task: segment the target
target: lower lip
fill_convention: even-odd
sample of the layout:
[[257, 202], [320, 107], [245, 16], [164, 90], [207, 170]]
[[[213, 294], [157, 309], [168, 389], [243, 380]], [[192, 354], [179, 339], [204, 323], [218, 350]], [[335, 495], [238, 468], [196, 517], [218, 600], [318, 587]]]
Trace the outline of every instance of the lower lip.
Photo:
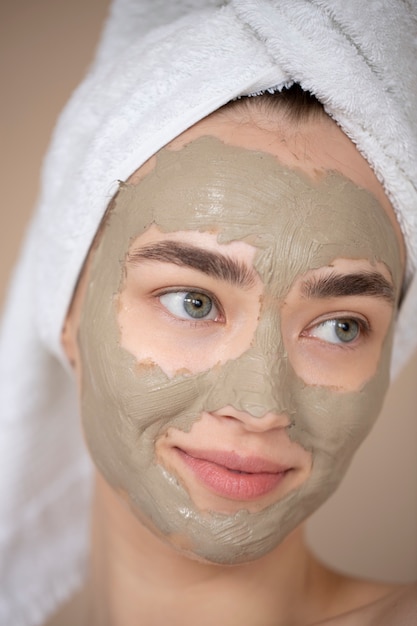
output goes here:
[[198, 478], [203, 483], [211, 490], [220, 495], [231, 499], [240, 500], [253, 500], [262, 496], [272, 491], [281, 483], [287, 472], [270, 473], [266, 472], [256, 473], [242, 473], [231, 470], [225, 467], [206, 460], [193, 457], [189, 455], [182, 450], [177, 448], [177, 451], [180, 455], [182, 459]]

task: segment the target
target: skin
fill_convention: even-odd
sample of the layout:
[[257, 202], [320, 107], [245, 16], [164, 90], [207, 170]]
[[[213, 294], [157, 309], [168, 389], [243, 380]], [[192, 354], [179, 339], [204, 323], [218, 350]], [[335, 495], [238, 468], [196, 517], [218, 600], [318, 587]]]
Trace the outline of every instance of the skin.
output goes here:
[[[273, 133], [267, 119], [236, 120], [230, 113], [209, 117], [176, 140], [158, 158], [145, 165], [129, 181], [139, 187], [126, 186], [84, 274], [64, 330], [63, 343], [79, 379], [85, 433], [93, 459], [104, 477], [97, 480], [93, 543], [93, 592], [96, 622], [130, 624], [128, 615], [157, 625], [160, 600], [174, 585], [188, 585], [200, 581], [200, 591], [219, 600], [211, 603], [206, 623], [214, 623], [217, 609], [224, 618], [220, 589], [227, 590], [227, 606], [234, 607], [226, 623], [238, 624], [253, 611], [258, 623], [307, 624], [353, 609], [386, 593], [386, 587], [355, 583], [325, 570], [308, 552], [301, 539], [300, 522], [330, 494], [342, 476], [358, 443], [367, 433], [378, 412], [386, 389], [393, 315], [402, 280], [402, 244], [392, 209], [368, 165], [336, 125], [325, 117], [295, 127], [279, 117]], [[296, 189], [316, 198], [312, 214], [319, 232], [317, 250], [308, 256], [302, 234], [296, 255], [280, 254], [284, 241], [282, 215], [289, 219], [293, 240], [301, 230], [284, 200], [282, 213], [270, 218], [273, 208], [263, 194], [260, 211], [243, 231], [241, 206], [234, 191], [214, 221], [203, 194], [199, 216], [191, 213], [181, 185], [168, 185], [151, 208], [142, 200], [153, 198], [170, 167], [178, 167], [194, 181], [214, 163], [214, 175], [220, 159], [225, 159], [229, 188], [242, 189], [255, 170], [259, 189], [260, 159], [274, 175], [273, 199], [283, 192], [283, 180], [289, 176]], [[204, 486], [178, 455], [178, 449], [199, 451], [208, 440], [213, 448], [237, 450], [240, 456], [285, 457], [292, 470], [277, 487], [261, 497], [240, 499], [224, 497]], [[228, 285], [195, 269], [137, 257], [137, 251], [169, 240], [230, 256], [252, 271], [252, 279], [244, 288]], [[123, 393], [132, 394], [126, 376], [138, 386], [141, 402], [153, 390], [157, 397], [155, 406], [143, 409], [144, 419], [120, 417], [99, 407], [89, 369], [117, 376]], [[335, 273], [342, 275], [376, 271], [392, 288], [393, 299], [370, 294], [326, 297], [306, 297], [306, 286]], [[182, 286], [215, 296], [222, 313], [202, 323], [184, 321], [173, 306], [171, 288]], [[338, 318], [367, 322], [371, 331], [360, 333], [351, 343], [335, 346], [330, 320]], [[172, 405], [178, 388], [193, 408], [179, 406], [163, 421], [155, 419], [155, 407]], [[190, 597], [170, 607], [180, 623], [197, 619]], [[97, 355], [100, 338], [113, 355], [109, 366]], [[248, 394], [246, 389], [253, 375], [259, 375], [262, 390]], [[266, 582], [261, 594], [252, 588], [254, 573]], [[330, 228], [323, 217], [335, 209], [339, 220]], [[176, 514], [180, 505], [190, 519], [186, 528]], [[152, 561], [147, 580], [143, 581], [143, 566]], [[209, 562], [235, 564], [233, 568], [219, 568]], [[229, 392], [242, 382], [238, 396], [231, 397]], [[105, 610], [99, 601], [105, 588], [107, 601]], [[164, 586], [153, 581], [154, 575], [165, 578]], [[214, 155], [208, 163], [200, 160], [203, 154]], [[169, 222], [163, 210], [170, 199]], [[264, 375], [278, 367], [270, 382]], [[356, 224], [349, 235], [352, 213]], [[331, 197], [323, 213], [321, 203]], [[190, 205], [197, 205], [192, 191]]]

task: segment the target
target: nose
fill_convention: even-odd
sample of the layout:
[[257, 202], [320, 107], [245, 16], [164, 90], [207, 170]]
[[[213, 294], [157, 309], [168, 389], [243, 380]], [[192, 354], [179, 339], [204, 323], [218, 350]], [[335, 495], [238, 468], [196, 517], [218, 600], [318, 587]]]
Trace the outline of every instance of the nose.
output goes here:
[[[237, 359], [229, 361], [219, 368], [211, 385], [207, 400], [207, 410], [213, 413], [239, 419], [244, 420], [254, 428], [265, 428], [266, 424], [273, 424], [277, 427], [284, 427], [289, 425], [294, 411], [292, 407], [288, 371], [287, 358], [285, 354], [277, 355], [273, 358], [266, 356], [263, 351], [257, 348], [251, 348]], [[263, 421], [264, 426], [255, 426], [257, 422]]]
[[286, 414], [282, 413], [279, 414], [271, 412], [266, 413], [260, 417], [254, 417], [250, 412], [239, 410], [229, 404], [228, 405], [210, 413], [216, 417], [230, 419], [234, 419], [242, 423], [247, 431], [254, 432], [262, 432], [274, 429], [285, 428], [289, 426], [291, 422], [289, 418]]

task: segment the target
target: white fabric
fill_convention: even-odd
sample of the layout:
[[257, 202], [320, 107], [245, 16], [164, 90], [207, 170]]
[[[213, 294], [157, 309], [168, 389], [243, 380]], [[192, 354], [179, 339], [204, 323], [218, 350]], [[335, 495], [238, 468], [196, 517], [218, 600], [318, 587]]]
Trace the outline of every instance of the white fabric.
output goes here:
[[181, 132], [234, 97], [296, 82], [316, 95], [369, 161], [393, 202], [406, 239], [408, 294], [400, 313], [394, 353], [394, 371], [398, 371], [416, 346], [417, 294], [415, 271], [417, 260], [417, 10], [415, 0], [233, 0], [221, 3], [213, 1], [115, 0], [94, 64], [62, 114], [44, 167], [42, 193], [12, 285], [0, 339], [0, 623], [27, 626], [39, 625], [82, 580], [86, 553], [91, 468], [78, 433], [75, 388], [60, 347], [60, 333], [75, 281], [105, 208], [118, 185], [157, 150]]

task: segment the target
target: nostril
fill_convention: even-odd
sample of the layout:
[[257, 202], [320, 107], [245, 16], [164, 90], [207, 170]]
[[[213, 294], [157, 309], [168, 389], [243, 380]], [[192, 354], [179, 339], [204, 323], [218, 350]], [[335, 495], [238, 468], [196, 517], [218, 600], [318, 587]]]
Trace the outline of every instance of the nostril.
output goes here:
[[286, 428], [291, 426], [291, 421], [286, 413], [277, 413], [270, 411], [265, 411], [265, 408], [259, 405], [254, 404], [252, 405], [245, 405], [245, 410], [237, 409], [230, 405], [226, 406], [214, 411], [210, 411], [211, 414], [222, 419], [232, 420], [241, 422], [255, 431], [268, 430], [279, 428]]

